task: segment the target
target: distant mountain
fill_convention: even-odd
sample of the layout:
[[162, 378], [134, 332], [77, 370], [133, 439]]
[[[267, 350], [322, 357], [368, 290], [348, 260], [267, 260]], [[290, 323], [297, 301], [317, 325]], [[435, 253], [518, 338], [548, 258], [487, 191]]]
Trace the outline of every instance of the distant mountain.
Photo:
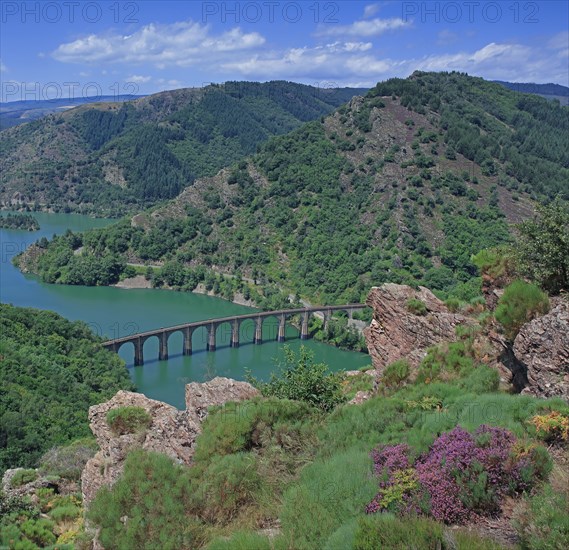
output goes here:
[[511, 90], [522, 93], [534, 94], [552, 100], [556, 99], [563, 105], [569, 105], [569, 88], [558, 84], [550, 83], [546, 84], [524, 83], [516, 83], [501, 81], [493, 81], [504, 86]]
[[471, 254], [510, 240], [509, 224], [532, 216], [535, 201], [560, 195], [569, 200], [569, 154], [566, 137], [569, 133], [569, 109], [534, 95], [518, 94], [502, 86], [460, 73], [416, 73], [407, 79], [392, 79], [378, 84], [364, 97], [356, 97], [330, 115], [263, 144], [257, 153], [212, 176], [198, 179], [175, 199], [104, 229], [54, 242], [37, 269], [46, 281], [79, 284], [92, 280], [93, 266], [114, 266], [111, 276], [116, 278], [127, 262], [165, 264], [158, 280], [176, 287], [191, 289], [200, 281], [227, 296], [226, 282], [214, 283], [207, 270], [233, 275], [230, 281], [254, 280], [261, 283], [264, 297], [296, 294], [315, 303], [361, 301], [371, 286], [391, 282], [423, 285], [467, 300], [480, 293]]
[[273, 136], [286, 133], [306, 122], [324, 116], [356, 95], [366, 93], [364, 89], [323, 89], [282, 81], [265, 83], [233, 82], [196, 89], [182, 89], [164, 92], [127, 102], [91, 103], [0, 132], [0, 166], [3, 176], [0, 192], [0, 205], [15, 208], [25, 205], [46, 209], [79, 211], [113, 215], [135, 210], [175, 196], [198, 177], [213, 175], [222, 168], [256, 151], [257, 146]]
[[102, 96], [92, 97], [64, 98], [45, 100], [28, 100], [5, 102], [0, 102], [0, 130], [19, 125], [40, 118], [49, 114], [61, 112], [87, 103], [110, 102], [120, 102], [129, 101], [146, 96], [142, 95], [121, 95], [119, 96]]

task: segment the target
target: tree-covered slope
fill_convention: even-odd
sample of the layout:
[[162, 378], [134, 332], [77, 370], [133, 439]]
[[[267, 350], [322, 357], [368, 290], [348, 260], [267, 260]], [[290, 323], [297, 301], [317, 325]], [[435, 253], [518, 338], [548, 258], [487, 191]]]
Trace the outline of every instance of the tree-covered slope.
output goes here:
[[[361, 301], [370, 286], [385, 282], [422, 283], [431, 288], [466, 299], [479, 293], [479, 280], [470, 256], [482, 249], [510, 240], [509, 224], [531, 216], [535, 201], [548, 200], [558, 194], [568, 199], [569, 153], [563, 140], [569, 129], [569, 109], [535, 96], [520, 95], [494, 83], [456, 73], [416, 73], [407, 79], [393, 79], [379, 84], [363, 98], [356, 97], [333, 113], [263, 145], [257, 154], [211, 177], [198, 180], [173, 201], [112, 226], [80, 236], [62, 237], [48, 247], [35, 269], [49, 282], [82, 282], [81, 273], [96, 258], [122, 257], [136, 263], [165, 264], [161, 274], [154, 279], [189, 290], [204, 279], [204, 268], [250, 279], [272, 288], [320, 302]], [[82, 254], [73, 254], [81, 246]]]
[[24, 124], [53, 113], [59, 113], [63, 111], [86, 103], [109, 102], [117, 101], [119, 102], [130, 101], [143, 96], [125, 95], [113, 96], [101, 96], [47, 99], [37, 100], [21, 100], [4, 102], [0, 102], [0, 131], [17, 125]]
[[199, 89], [184, 89], [165, 92], [124, 103], [97, 103], [84, 105], [61, 114], [55, 114], [16, 128], [0, 132], [0, 152], [3, 177], [0, 187], [0, 204], [14, 207], [23, 206], [113, 214], [135, 210], [175, 196], [196, 178], [214, 174], [223, 167], [255, 151], [257, 146], [272, 136], [288, 132], [306, 122], [324, 115], [364, 90], [347, 88], [326, 90], [282, 81], [265, 83], [231, 82]]
[[34, 466], [41, 455], [52, 447], [68, 443], [76, 438], [90, 436], [87, 415], [89, 406], [110, 398], [120, 389], [133, 389], [128, 373], [119, 357], [101, 347], [98, 340], [84, 323], [67, 321], [55, 313], [0, 304], [0, 473], [10, 467]]
[[569, 88], [558, 84], [551, 83], [545, 84], [508, 82], [496, 80], [496, 82], [506, 87], [519, 93], [534, 94], [550, 100], [555, 100], [559, 101], [561, 105], [569, 105]]

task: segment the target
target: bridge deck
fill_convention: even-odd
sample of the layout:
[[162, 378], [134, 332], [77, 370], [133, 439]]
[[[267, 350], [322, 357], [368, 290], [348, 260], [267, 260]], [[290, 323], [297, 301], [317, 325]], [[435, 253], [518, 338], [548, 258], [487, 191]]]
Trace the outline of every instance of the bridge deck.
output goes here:
[[330, 306], [316, 306], [308, 308], [303, 308], [287, 309], [272, 311], [261, 311], [253, 313], [219, 318], [215, 318], [172, 326], [155, 329], [115, 339], [104, 341], [103, 347], [111, 347], [118, 344], [132, 341], [139, 338], [144, 338], [157, 335], [166, 332], [170, 333], [189, 328], [197, 328], [213, 324], [218, 325], [226, 322], [230, 322], [284, 315], [288, 316], [305, 313], [314, 313], [319, 312], [323, 313], [335, 311], [362, 309], [368, 306], [364, 304], [346, 304], [348, 305]]

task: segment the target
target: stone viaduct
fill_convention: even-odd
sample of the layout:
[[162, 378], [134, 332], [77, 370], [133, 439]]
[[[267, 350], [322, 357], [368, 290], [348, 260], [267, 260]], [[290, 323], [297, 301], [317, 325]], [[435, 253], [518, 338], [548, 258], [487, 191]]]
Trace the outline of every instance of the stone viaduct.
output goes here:
[[286, 321], [291, 317], [299, 315], [301, 319], [300, 339], [306, 339], [310, 336], [308, 329], [310, 316], [319, 313], [323, 316], [325, 327], [334, 312], [345, 311], [351, 320], [354, 311], [364, 309], [366, 304], [349, 304], [345, 305], [312, 307], [253, 313], [243, 315], [211, 319], [183, 324], [169, 327], [165, 327], [103, 342], [104, 347], [118, 353], [121, 347], [126, 344], [132, 343], [134, 347], [134, 365], [138, 366], [144, 363], [143, 347], [147, 339], [155, 337], [159, 340], [159, 360], [166, 360], [168, 356], [168, 339], [173, 333], [181, 332], [183, 336], [183, 355], [192, 355], [192, 336], [194, 331], [205, 326], [207, 330], [207, 341], [206, 350], [215, 351], [216, 347], [216, 333], [218, 328], [227, 323], [231, 328], [231, 334], [230, 347], [239, 347], [240, 324], [247, 320], [253, 320], [255, 328], [253, 342], [260, 345], [263, 341], [263, 323], [270, 317], [276, 317], [278, 321], [277, 341], [285, 342]]

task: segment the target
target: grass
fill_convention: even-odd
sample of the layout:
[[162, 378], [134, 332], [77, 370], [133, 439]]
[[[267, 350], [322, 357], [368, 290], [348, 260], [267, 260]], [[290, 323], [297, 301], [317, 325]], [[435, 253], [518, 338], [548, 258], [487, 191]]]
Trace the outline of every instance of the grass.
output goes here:
[[141, 432], [147, 429], [150, 425], [152, 421], [151, 415], [142, 407], [130, 406], [113, 408], [107, 412], [106, 419], [108, 424], [117, 435], [121, 435]]
[[[381, 444], [407, 443], [414, 457], [427, 450], [438, 435], [459, 425], [471, 432], [483, 423], [511, 430], [527, 447], [538, 438], [538, 429], [532, 419], [553, 412], [569, 416], [569, 406], [560, 399], [545, 400], [497, 392], [497, 371], [475, 361], [467, 338], [445, 354], [440, 348], [432, 352], [430, 362], [441, 361], [438, 374], [425, 383], [404, 381], [358, 406], [339, 405], [329, 414], [307, 403], [273, 397], [213, 408], [198, 439], [193, 468], [178, 467], [171, 460], [139, 451], [135, 458], [126, 462], [124, 479], [93, 502], [90, 520], [100, 527], [103, 539], [152, 546], [206, 548], [294, 550], [361, 548], [425, 548], [489, 550], [500, 547], [465, 530], [450, 530], [427, 518], [366, 517], [364, 508], [377, 493], [377, 478], [373, 475], [370, 451]], [[557, 541], [565, 535], [565, 525], [557, 510], [568, 498], [553, 487], [550, 492], [538, 490], [534, 500], [523, 501], [527, 510], [519, 531], [534, 548], [556, 548]], [[133, 538], [115, 518], [136, 514], [137, 521], [146, 521], [144, 540]], [[263, 535], [263, 527], [281, 524], [272, 537]]]

